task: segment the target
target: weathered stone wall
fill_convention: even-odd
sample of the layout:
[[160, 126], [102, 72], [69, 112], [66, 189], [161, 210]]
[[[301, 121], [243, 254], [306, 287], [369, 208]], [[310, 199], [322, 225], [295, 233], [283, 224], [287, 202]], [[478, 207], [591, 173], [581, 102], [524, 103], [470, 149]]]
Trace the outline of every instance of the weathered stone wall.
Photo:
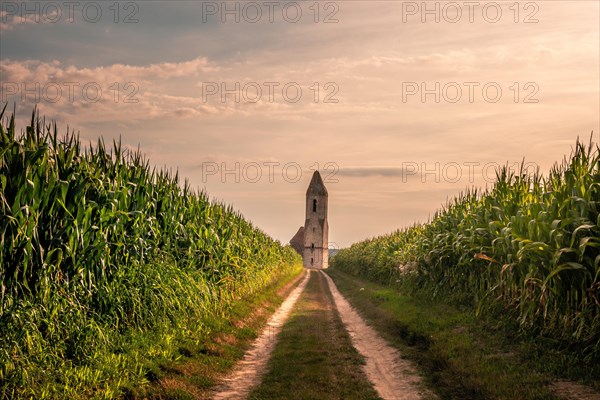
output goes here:
[[302, 256], [303, 256], [304, 244], [304, 227], [301, 226], [290, 242], [291, 247]]

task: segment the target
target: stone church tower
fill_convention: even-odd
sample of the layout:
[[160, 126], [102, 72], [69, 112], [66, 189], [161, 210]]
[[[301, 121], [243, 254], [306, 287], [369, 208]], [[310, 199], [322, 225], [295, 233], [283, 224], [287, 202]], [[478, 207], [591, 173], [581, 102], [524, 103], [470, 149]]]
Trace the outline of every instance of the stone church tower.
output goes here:
[[304, 268], [309, 268], [324, 269], [328, 267], [328, 223], [327, 219], [328, 203], [328, 193], [319, 172], [315, 171], [312, 178], [306, 193], [306, 218], [304, 226], [300, 228], [294, 237], [290, 242], [293, 247], [302, 255]]
[[328, 193], [319, 172], [315, 171], [312, 178], [306, 193], [306, 218], [304, 226], [304, 240], [303, 263], [305, 268], [311, 268], [324, 269], [328, 267], [328, 222], [327, 218], [328, 204]]

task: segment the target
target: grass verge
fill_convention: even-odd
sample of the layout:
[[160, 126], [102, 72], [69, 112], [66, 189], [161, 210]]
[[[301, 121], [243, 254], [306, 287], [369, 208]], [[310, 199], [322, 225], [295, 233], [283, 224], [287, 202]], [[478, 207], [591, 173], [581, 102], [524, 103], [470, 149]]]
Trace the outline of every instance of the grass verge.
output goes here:
[[332, 399], [380, 399], [367, 377], [362, 368], [364, 360], [351, 344], [351, 340], [333, 304], [333, 300], [324, 277], [319, 272], [313, 274], [288, 321], [283, 327], [262, 382], [249, 396], [250, 400], [311, 399], [327, 400]]
[[551, 357], [552, 349], [547, 349], [544, 357], [536, 359], [535, 354], [541, 352], [541, 345], [522, 340], [515, 331], [509, 331], [503, 321], [479, 318], [475, 318], [472, 311], [441, 303], [406, 295], [395, 289], [363, 280], [331, 268], [328, 272], [342, 293], [369, 323], [407, 358], [415, 362], [425, 375], [426, 383], [444, 399], [558, 399], [549, 387], [557, 378], [546, 371], [550, 368], [546, 363], [559, 363], [561, 358]]

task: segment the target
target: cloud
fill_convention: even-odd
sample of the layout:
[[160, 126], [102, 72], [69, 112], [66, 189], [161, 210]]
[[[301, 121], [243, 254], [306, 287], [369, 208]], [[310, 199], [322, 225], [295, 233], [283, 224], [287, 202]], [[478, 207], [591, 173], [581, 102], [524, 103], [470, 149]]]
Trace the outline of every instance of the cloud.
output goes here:
[[99, 66], [91, 68], [81, 68], [74, 65], [64, 65], [58, 60], [47, 62], [33, 59], [23, 60], [12, 60], [8, 59], [0, 61], [0, 70], [3, 75], [3, 80], [13, 82], [49, 82], [55, 80], [66, 82], [87, 80], [92, 81], [111, 82], [125, 79], [139, 82], [142, 81], [146, 82], [184, 77], [189, 78], [200, 76], [204, 73], [218, 71], [219, 67], [210, 63], [205, 57], [198, 57], [191, 60], [177, 63], [169, 62], [151, 64], [147, 66], [135, 66], [123, 64], [114, 64], [107, 66]]
[[[14, 15], [10, 14], [6, 11], [0, 11], [0, 31], [8, 31], [13, 29], [20, 25], [24, 24], [33, 23], [37, 23], [34, 16], [31, 16], [31, 18], [25, 18], [21, 16], [18, 17]], [[56, 16], [56, 14], [48, 16], [51, 17]]]
[[188, 61], [177, 63], [166, 62], [142, 66], [134, 66], [119, 64], [89, 68], [81, 68], [71, 64], [67, 66], [56, 60], [46, 62], [38, 60], [28, 60], [20, 61], [7, 59], [0, 61], [0, 73], [2, 80], [0, 87], [0, 96], [3, 102], [17, 102], [20, 107], [33, 107], [33, 103], [40, 103], [55, 118], [71, 114], [72, 123], [80, 119], [87, 122], [96, 121], [143, 120], [155, 118], [190, 118], [217, 113], [218, 108], [203, 101], [200, 95], [189, 96], [177, 94], [178, 90], [169, 90], [171, 83], [177, 81], [198, 78], [204, 74], [216, 72], [220, 69], [202, 56]]
[[361, 178], [374, 177], [401, 177], [418, 176], [417, 171], [400, 167], [341, 167], [336, 174], [342, 177], [357, 177]]

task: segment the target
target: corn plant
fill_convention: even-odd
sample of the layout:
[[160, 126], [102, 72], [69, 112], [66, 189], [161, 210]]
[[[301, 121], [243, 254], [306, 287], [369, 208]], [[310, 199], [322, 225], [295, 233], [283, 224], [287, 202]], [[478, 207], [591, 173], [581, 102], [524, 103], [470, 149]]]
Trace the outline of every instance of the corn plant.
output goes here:
[[[429, 222], [355, 244], [339, 252], [332, 260], [332, 266], [385, 283], [408, 282], [419, 290], [428, 290], [435, 296], [442, 294], [473, 302], [480, 312], [487, 306], [500, 303], [505, 309], [513, 312], [523, 328], [561, 338], [577, 341], [596, 354], [600, 351], [600, 161], [599, 148], [591, 143], [587, 146], [578, 141], [570, 157], [555, 165], [544, 178], [538, 171], [532, 175], [511, 171], [506, 166], [497, 171], [497, 182], [487, 191], [469, 190], [459, 195], [437, 212]], [[407, 271], [406, 265], [415, 266]]]
[[[201, 321], [213, 315], [224, 315], [234, 299], [259, 291], [298, 264], [298, 257], [289, 246], [283, 246], [246, 220], [230, 206], [210, 202], [206, 193], [193, 191], [187, 181], [181, 184], [177, 173], [152, 168], [141, 152], [125, 150], [119, 141], [109, 148], [101, 138], [94, 145], [84, 146], [73, 132], [59, 137], [56, 124], [47, 124], [33, 112], [30, 125], [18, 135], [14, 116], [4, 118], [6, 106], [0, 115], [0, 393], [2, 397], [32, 396], [36, 398], [53, 397], [57, 390], [87, 393], [91, 390], [117, 395], [119, 386], [109, 388], [103, 382], [118, 381], [125, 370], [139, 373], [141, 360], [115, 361], [113, 372], [93, 364], [100, 351], [111, 364], [114, 353], [102, 353], [117, 346], [115, 338], [142, 331], [156, 332], [185, 331], [198, 340], [207, 332]], [[73, 375], [70, 383], [54, 380], [61, 370], [67, 377], [74, 369], [68, 365], [77, 366], [80, 375]]]

